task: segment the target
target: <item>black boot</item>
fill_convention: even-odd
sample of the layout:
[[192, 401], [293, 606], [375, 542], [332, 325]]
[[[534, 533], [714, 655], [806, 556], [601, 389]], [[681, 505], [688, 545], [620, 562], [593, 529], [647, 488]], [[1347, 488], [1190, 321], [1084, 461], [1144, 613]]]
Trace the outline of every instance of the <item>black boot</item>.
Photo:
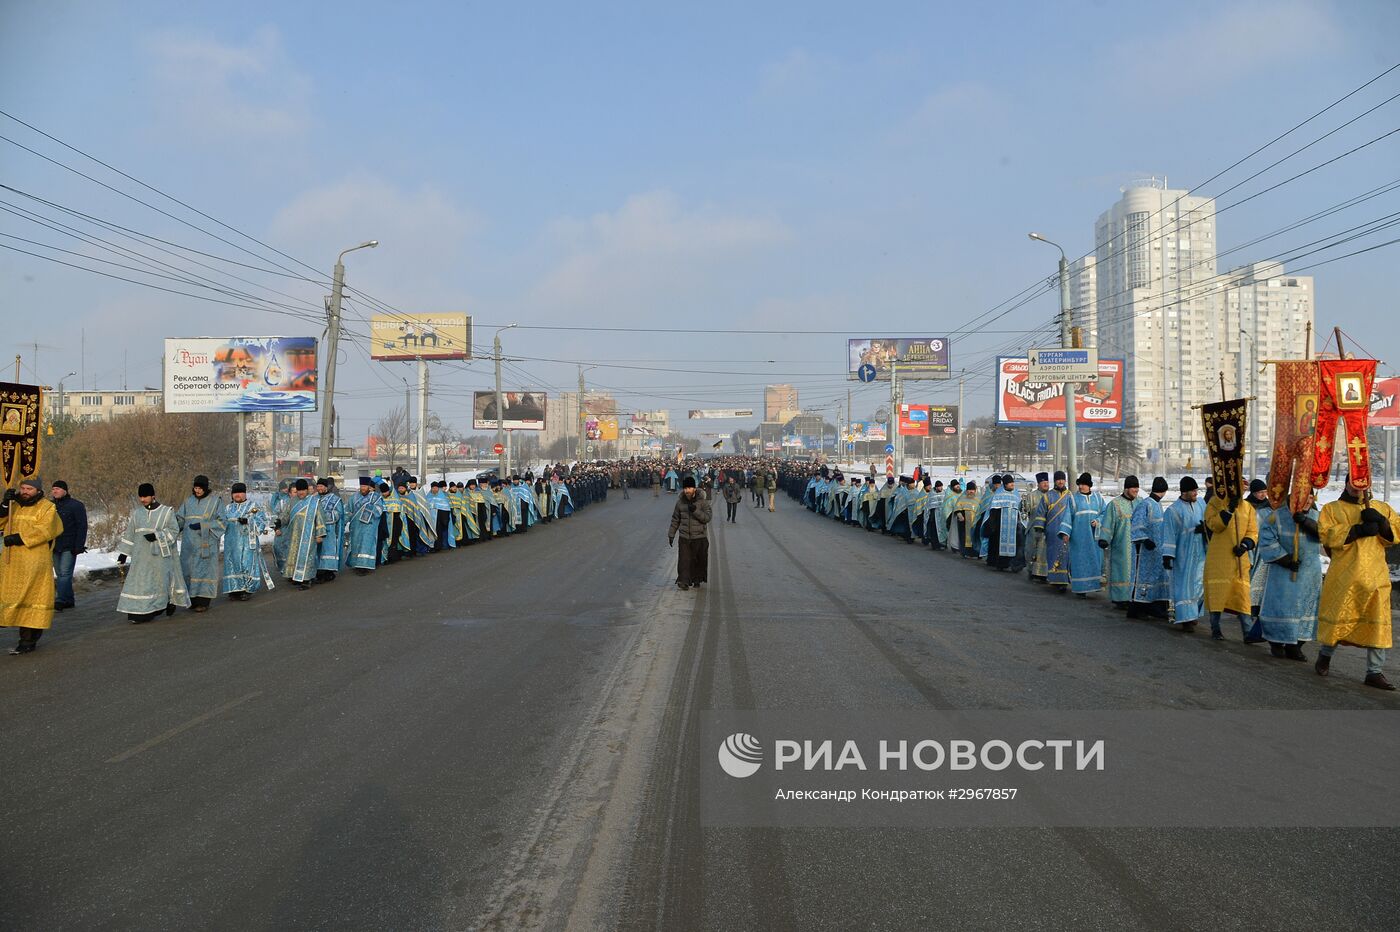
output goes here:
[[1287, 659], [1306, 662], [1308, 659], [1301, 648], [1301, 644], [1293, 644], [1289, 645], [1284, 645], [1284, 655]]

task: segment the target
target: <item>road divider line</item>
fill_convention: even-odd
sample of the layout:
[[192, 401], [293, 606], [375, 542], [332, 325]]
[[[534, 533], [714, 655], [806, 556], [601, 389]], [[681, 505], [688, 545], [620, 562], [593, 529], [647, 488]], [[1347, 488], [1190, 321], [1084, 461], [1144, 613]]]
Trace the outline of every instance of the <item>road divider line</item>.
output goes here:
[[121, 763], [193, 728], [256, 697], [262, 695], [262, 691], [255, 691], [235, 699], [200, 715], [169, 730], [108, 759], [105, 763], [112, 764]]

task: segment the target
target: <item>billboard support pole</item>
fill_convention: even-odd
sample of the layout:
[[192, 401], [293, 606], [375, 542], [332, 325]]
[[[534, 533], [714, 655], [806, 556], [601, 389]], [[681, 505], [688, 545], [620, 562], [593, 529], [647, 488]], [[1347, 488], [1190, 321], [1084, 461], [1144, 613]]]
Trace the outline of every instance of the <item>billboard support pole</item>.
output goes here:
[[419, 418], [418, 433], [417, 474], [421, 479], [427, 476], [426, 467], [427, 431], [428, 413], [428, 373], [427, 362], [421, 355], [417, 360], [419, 387]]
[[338, 256], [334, 269], [332, 293], [328, 307], [328, 322], [326, 372], [322, 387], [323, 405], [318, 458], [318, 477], [325, 477], [328, 473], [334, 398], [334, 388], [341, 318], [341, 310], [344, 276], [343, 258], [346, 253], [360, 249], [377, 247], [378, 240], [372, 240], [342, 251]]
[[[246, 452], [247, 412], [240, 411], [237, 415], [238, 421], [237, 455], [238, 459], [237, 476], [239, 482], [246, 482], [247, 463]], [[275, 445], [275, 425], [276, 415], [274, 415], [274, 443]]]
[[903, 439], [899, 429], [901, 391], [898, 376], [898, 360], [891, 360], [891, 395], [889, 424], [894, 427], [893, 436], [890, 442], [894, 445], [894, 464], [897, 477], [903, 474]]
[[957, 432], [957, 474], [961, 475], [963, 468], [964, 428], [963, 420], [964, 400], [964, 387], [965, 379], [959, 378], [959, 398]]
[[[1068, 450], [1068, 474], [1071, 481], [1076, 481], [1078, 475], [1077, 456], [1075, 393], [1075, 383], [1066, 383], [1066, 414], [1065, 431]], [[1069, 268], [1067, 259], [1062, 249], [1059, 265], [1059, 274], [1061, 317], [1061, 335], [1062, 347], [1072, 348], [1071, 312], [1070, 303]]]

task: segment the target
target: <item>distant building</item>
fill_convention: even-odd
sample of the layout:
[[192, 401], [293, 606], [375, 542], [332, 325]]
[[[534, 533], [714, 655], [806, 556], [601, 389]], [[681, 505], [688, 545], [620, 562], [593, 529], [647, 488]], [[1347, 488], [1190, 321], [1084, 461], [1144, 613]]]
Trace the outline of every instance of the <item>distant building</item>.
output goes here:
[[798, 390], [790, 384], [774, 384], [765, 386], [764, 422], [785, 422], [800, 413]]
[[[577, 392], [566, 392], [550, 397], [547, 405], [545, 429], [539, 437], [541, 448], [547, 448], [561, 440], [568, 440], [568, 450], [573, 451], [581, 426]], [[617, 414], [617, 403], [610, 394], [600, 391], [585, 391], [584, 395], [583, 414]]]
[[1096, 256], [1088, 255], [1071, 262], [1069, 267], [1071, 320], [1073, 326], [1081, 328], [1084, 346], [1096, 346], [1098, 324], [1096, 286], [1097, 277]]
[[46, 404], [51, 406], [49, 410], [85, 423], [109, 421], [118, 416], [144, 410], [162, 410], [163, 392], [159, 389], [146, 389], [136, 390], [100, 390], [53, 392], [46, 393]]

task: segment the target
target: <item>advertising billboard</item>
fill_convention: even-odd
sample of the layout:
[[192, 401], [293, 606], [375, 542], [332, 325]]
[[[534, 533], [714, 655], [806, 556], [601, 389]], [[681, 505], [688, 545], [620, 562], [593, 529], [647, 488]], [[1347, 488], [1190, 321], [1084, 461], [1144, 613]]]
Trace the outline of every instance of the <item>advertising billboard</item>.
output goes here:
[[169, 413], [315, 411], [317, 407], [317, 340], [313, 337], [233, 337], [229, 338], [169, 338], [165, 339], [164, 408]]
[[370, 319], [371, 357], [376, 360], [389, 361], [412, 360], [416, 358], [458, 360], [471, 358], [471, 317], [464, 313], [449, 312], [434, 314], [375, 314]]
[[927, 405], [917, 404], [899, 404], [898, 431], [901, 436], [927, 436], [929, 432], [929, 410]]
[[693, 409], [688, 411], [688, 419], [718, 419], [745, 418], [754, 416], [754, 411], [750, 409], [707, 409], [699, 410]]
[[1377, 427], [1400, 426], [1400, 377], [1376, 378], [1372, 387], [1369, 419], [1370, 425]]
[[1050, 427], [1064, 424], [1066, 390], [1074, 391], [1077, 427], [1122, 428], [1124, 415], [1123, 390], [1124, 362], [1117, 359], [1099, 359], [1099, 377], [1093, 382], [1075, 384], [1055, 382], [1035, 382], [1030, 380], [1028, 359], [1024, 357], [999, 357], [996, 364], [996, 417], [998, 426]]
[[848, 379], [858, 379], [861, 367], [867, 364], [874, 367], [876, 381], [888, 381], [893, 366], [897, 361], [900, 379], [946, 379], [952, 377], [949, 342], [945, 337], [899, 338], [886, 338], [848, 339]]
[[930, 405], [929, 410], [929, 436], [953, 436], [957, 434], [959, 418], [957, 405]]
[[[545, 392], [503, 392], [504, 414], [502, 426], [507, 430], [531, 430], [544, 431], [545, 425], [547, 396]], [[497, 430], [497, 416], [496, 393], [492, 391], [476, 391], [474, 395], [473, 418], [473, 430], [492, 431]]]
[[585, 419], [585, 435], [587, 440], [594, 441], [614, 441], [618, 439], [619, 430], [618, 417], [610, 415], [587, 415]]
[[868, 442], [872, 441], [883, 442], [887, 441], [887, 431], [885, 422], [853, 421], [848, 426], [847, 441], [852, 442]]

